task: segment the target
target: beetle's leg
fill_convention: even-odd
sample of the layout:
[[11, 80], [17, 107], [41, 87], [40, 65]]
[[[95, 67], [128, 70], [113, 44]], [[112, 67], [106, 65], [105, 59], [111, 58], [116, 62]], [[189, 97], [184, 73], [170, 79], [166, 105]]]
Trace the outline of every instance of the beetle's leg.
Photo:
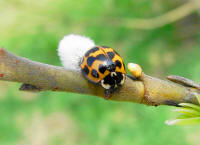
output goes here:
[[39, 88], [33, 85], [29, 84], [27, 84], [23, 83], [19, 89], [21, 91], [25, 91], [36, 92], [41, 91], [41, 88]]
[[110, 99], [112, 94], [114, 91], [114, 89], [112, 88], [108, 89], [105, 89], [104, 94], [104, 99], [108, 100], [109, 99]]
[[110, 98], [110, 94], [111, 94], [109, 89], [105, 89], [104, 94], [104, 99], [106, 99], [106, 100]]

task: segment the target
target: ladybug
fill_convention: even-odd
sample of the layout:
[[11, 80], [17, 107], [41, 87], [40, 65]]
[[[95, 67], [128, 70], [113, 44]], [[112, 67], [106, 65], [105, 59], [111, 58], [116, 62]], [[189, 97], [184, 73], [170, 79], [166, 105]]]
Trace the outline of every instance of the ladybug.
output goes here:
[[123, 61], [119, 54], [114, 50], [112, 48], [104, 46], [95, 46], [87, 51], [81, 61], [80, 65], [83, 76], [92, 83], [101, 85], [105, 90], [104, 93], [105, 95], [104, 99], [109, 99], [111, 94], [117, 89], [124, 84], [126, 72], [125, 66]]

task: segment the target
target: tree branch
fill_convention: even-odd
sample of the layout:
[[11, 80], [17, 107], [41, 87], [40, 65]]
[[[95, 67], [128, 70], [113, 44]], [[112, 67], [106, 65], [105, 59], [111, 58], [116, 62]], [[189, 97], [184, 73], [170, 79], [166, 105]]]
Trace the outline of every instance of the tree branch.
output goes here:
[[147, 19], [137, 18], [123, 18], [113, 19], [112, 21], [112, 25], [122, 26], [127, 28], [136, 29], [142, 29], [146, 30], [158, 28], [174, 22], [179, 20], [185, 17], [190, 15], [196, 11], [200, 9], [200, 5], [198, 0], [198, 3], [197, 0], [190, 0], [190, 1], [160, 16], [159, 16], [152, 18]]
[[[34, 85], [42, 91], [50, 90], [53, 91], [60, 91], [71, 92], [75, 93], [92, 95], [102, 97], [104, 96], [104, 90], [101, 86], [95, 85], [89, 82], [84, 78], [80, 72], [74, 72], [63, 69], [65, 68], [45, 64], [37, 62], [32, 61], [25, 58], [14, 55], [8, 52], [2, 48], [0, 48], [0, 80], [24, 83]], [[112, 95], [111, 100], [120, 101], [125, 101], [145, 104], [150, 105], [176, 105], [179, 103], [188, 102], [198, 104], [195, 94], [200, 92], [198, 88], [187, 87], [183, 85], [176, 83], [162, 80], [148, 76], [143, 73], [141, 78], [138, 80], [134, 80], [127, 76], [124, 85], [117, 91]]]

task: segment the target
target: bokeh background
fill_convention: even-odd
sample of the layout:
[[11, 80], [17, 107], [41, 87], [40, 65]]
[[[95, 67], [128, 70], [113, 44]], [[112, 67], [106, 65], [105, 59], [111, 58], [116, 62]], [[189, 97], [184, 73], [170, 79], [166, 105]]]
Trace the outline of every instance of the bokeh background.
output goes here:
[[[166, 13], [188, 2], [195, 2], [195, 0], [139, 0], [62, 0], [42, 0], [38, 1], [28, 0], [0, 0], [0, 46], [18, 55], [40, 62], [61, 66], [56, 50], [60, 39], [65, 35], [72, 33], [82, 34], [90, 37], [95, 40], [96, 44], [111, 46], [117, 50], [124, 59], [125, 63], [132, 62], [140, 64], [148, 75], [159, 77], [164, 79], [169, 74], [181, 75], [199, 82], [200, 78], [200, 13], [198, 10], [174, 22], [163, 26], [150, 29], [141, 28], [134, 28], [134, 19], [144, 19], [156, 17]], [[199, 145], [200, 130], [200, 126], [167, 126], [164, 122], [175, 114], [170, 111], [174, 108], [165, 106], [153, 107], [131, 103], [105, 101], [97, 97], [77, 94], [57, 92], [30, 93], [18, 91], [20, 84], [0, 81], [0, 145], [7, 145], [101, 145], [159, 145], [163, 144], [168, 145]], [[194, 5], [199, 6], [199, 2]]]

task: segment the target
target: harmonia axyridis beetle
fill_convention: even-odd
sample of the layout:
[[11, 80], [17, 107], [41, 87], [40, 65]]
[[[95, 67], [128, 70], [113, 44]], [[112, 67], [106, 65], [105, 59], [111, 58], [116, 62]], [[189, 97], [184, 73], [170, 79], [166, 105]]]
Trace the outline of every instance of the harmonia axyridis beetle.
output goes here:
[[112, 49], [113, 48], [102, 46], [96, 46], [96, 45], [93, 40], [87, 37], [73, 34], [72, 34], [65, 36], [60, 42], [58, 48], [58, 54], [63, 65], [66, 70], [68, 70], [76, 72], [82, 72], [82, 75], [89, 81], [95, 84], [101, 85], [105, 90], [105, 99], [107, 99], [111, 96], [110, 94], [112, 93], [121, 86], [122, 86], [125, 80], [126, 73], [125, 66], [122, 59], [119, 54]]
[[111, 93], [112, 93], [118, 88], [124, 84], [126, 71], [124, 63], [122, 59], [118, 53], [111, 48], [110, 47], [100, 46], [95, 46], [87, 51], [83, 57], [80, 64], [82, 74], [85, 77], [91, 82], [97, 84], [101, 84], [104, 89], [105, 87], [105, 98], [107, 99], [109, 98]]

